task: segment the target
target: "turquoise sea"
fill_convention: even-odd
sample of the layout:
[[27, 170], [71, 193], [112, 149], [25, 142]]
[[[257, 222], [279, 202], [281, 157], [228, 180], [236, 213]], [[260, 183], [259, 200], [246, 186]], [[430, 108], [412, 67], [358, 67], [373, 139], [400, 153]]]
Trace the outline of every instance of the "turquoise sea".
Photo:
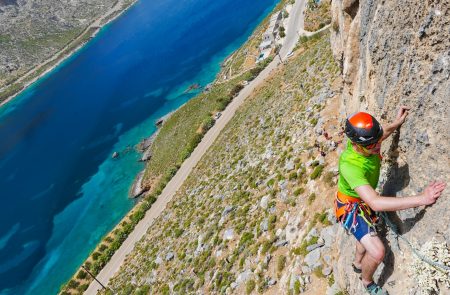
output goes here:
[[[180, 106], [197, 93], [183, 93], [187, 87], [194, 83], [205, 85], [211, 82], [220, 69], [220, 63], [232, 52], [242, 45], [257, 25], [276, 5], [277, 0], [219, 0], [215, 1], [197, 0], [176, 1], [172, 0], [154, 1], [144, 0], [138, 2], [124, 14], [105, 28], [81, 50], [0, 110], [0, 294], [56, 294], [59, 288], [75, 271], [102, 237], [133, 207], [133, 201], [128, 198], [128, 190], [134, 178], [144, 167], [134, 146], [155, 131], [154, 123], [157, 119]], [[121, 155], [117, 160], [110, 157], [115, 150]]]

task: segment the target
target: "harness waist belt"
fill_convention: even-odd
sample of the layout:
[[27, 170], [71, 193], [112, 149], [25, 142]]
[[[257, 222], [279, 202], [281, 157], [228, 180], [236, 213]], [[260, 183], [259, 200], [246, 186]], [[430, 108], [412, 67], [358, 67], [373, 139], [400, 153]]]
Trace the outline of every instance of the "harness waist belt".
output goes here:
[[338, 200], [342, 203], [346, 204], [351, 203], [360, 203], [363, 201], [359, 198], [355, 198], [355, 197], [348, 196], [338, 191], [337, 194], [337, 196], [335, 202], [335, 215], [338, 220], [339, 220], [341, 216], [343, 216], [346, 212], [346, 206], [342, 206], [339, 208], [338, 209], [337, 202]]

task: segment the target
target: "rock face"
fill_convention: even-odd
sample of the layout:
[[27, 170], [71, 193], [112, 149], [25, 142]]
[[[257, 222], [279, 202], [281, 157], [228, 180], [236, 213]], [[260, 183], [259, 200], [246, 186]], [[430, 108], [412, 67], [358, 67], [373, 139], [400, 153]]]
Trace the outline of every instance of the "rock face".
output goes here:
[[[382, 176], [379, 191], [387, 195], [405, 196], [415, 194], [420, 191], [432, 180], [437, 179], [450, 183], [448, 150], [450, 133], [448, 129], [450, 122], [449, 112], [450, 98], [450, 1], [378, 1], [334, 0], [332, 6], [332, 29], [331, 42], [334, 56], [340, 65], [343, 78], [342, 113], [347, 115], [358, 110], [367, 110], [385, 122], [392, 121], [400, 104], [412, 107], [409, 115], [399, 134], [394, 135], [383, 147], [384, 160]], [[413, 242], [418, 248], [433, 237], [443, 240], [449, 245], [450, 241], [449, 188], [433, 207], [404, 210], [391, 215], [392, 219], [407, 239]], [[390, 244], [386, 261], [390, 261], [381, 274], [381, 281], [391, 283], [394, 294], [405, 294], [406, 290], [417, 292], [411, 279], [406, 277], [404, 272], [409, 270], [411, 251], [402, 243], [404, 254], [400, 253], [393, 240], [389, 236], [386, 242]], [[338, 243], [342, 254], [338, 265], [336, 279], [342, 287], [347, 286], [351, 294], [355, 294], [359, 291], [350, 282], [355, 278], [346, 274], [351, 273], [350, 264], [353, 252], [348, 250], [354, 242], [343, 237]]]

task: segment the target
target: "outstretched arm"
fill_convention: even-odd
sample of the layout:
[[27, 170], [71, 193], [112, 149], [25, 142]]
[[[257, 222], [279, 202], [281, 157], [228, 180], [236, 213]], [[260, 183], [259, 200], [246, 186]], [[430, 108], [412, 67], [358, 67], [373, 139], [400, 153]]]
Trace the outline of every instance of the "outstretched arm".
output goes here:
[[410, 108], [405, 106], [401, 106], [397, 114], [397, 116], [395, 120], [390, 124], [383, 126], [383, 136], [381, 137], [381, 141], [385, 140], [387, 138], [397, 129], [403, 124], [407, 116], [410, 109]]
[[424, 205], [430, 205], [434, 204], [441, 195], [442, 191], [445, 189], [446, 185], [444, 182], [431, 182], [425, 189], [421, 194], [415, 196], [403, 197], [399, 198], [391, 197], [381, 196], [369, 185], [363, 185], [355, 188], [355, 190], [364, 202], [365, 202], [375, 211], [394, 211], [417, 207]]

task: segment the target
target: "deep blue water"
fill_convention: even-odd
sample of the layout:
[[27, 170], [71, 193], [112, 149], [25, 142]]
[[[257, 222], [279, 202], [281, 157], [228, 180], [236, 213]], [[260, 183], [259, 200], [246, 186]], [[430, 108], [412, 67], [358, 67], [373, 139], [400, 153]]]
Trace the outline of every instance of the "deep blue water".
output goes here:
[[[82, 50], [0, 110], [0, 294], [54, 294], [73, 273], [99, 241], [126, 213], [134, 204], [126, 195], [135, 175], [145, 166], [137, 161], [139, 154], [131, 147], [155, 131], [154, 123], [158, 118], [180, 106], [194, 95], [182, 93], [192, 82], [205, 85], [213, 80], [224, 58], [243, 43], [263, 17], [271, 11], [278, 0], [195, 0], [179, 1], [172, 0], [154, 1], [147, 0], [139, 2], [118, 19], [108, 26]], [[118, 150], [121, 156], [116, 160], [111, 159], [111, 154]]]

